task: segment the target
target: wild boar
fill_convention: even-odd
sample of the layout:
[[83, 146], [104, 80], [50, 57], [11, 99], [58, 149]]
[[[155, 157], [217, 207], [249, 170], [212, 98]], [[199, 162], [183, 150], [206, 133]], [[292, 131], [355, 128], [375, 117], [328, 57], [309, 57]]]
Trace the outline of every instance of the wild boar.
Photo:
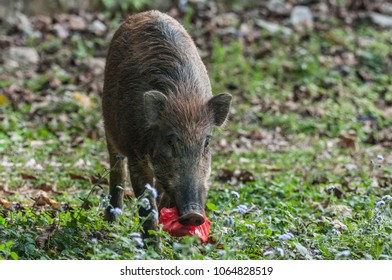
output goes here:
[[[151, 193], [148, 198], [152, 208], [139, 207], [139, 217], [151, 217], [150, 213], [164, 207], [177, 207], [179, 214], [179, 222], [185, 225], [200, 225], [204, 223], [204, 210], [207, 193], [211, 159], [210, 143], [213, 127], [222, 125], [227, 118], [232, 98], [230, 94], [224, 93], [213, 96], [209, 79], [206, 69], [191, 38], [182, 26], [170, 16], [157, 11], [149, 11], [129, 16], [115, 33], [111, 42], [107, 56], [102, 99], [102, 108], [107, 145], [109, 153], [111, 169], [110, 176], [110, 205], [105, 212], [106, 220], [115, 221], [115, 216], [110, 209], [123, 207], [124, 182], [127, 174], [126, 161], [118, 161], [118, 154], [126, 157], [132, 187], [137, 198], [144, 194], [146, 183], [155, 186], [159, 196], [155, 199]], [[154, 216], [143, 223], [144, 237], [148, 237], [148, 230], [157, 228], [157, 220]]]

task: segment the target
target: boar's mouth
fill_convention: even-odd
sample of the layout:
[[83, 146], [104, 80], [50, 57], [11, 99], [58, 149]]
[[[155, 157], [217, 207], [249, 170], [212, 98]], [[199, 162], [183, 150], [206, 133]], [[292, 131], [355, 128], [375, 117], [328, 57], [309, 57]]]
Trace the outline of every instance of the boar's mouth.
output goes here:
[[[203, 199], [203, 195], [197, 191], [195, 193], [195, 188], [183, 188], [185, 187], [179, 188], [172, 187], [163, 189], [163, 194], [161, 200], [159, 204], [159, 209], [162, 209], [164, 207], [169, 207], [171, 208], [176, 207], [179, 215], [178, 222], [186, 226], [197, 226], [202, 225], [205, 221], [205, 215]], [[168, 185], [164, 184], [160, 183], [163, 185]]]
[[190, 203], [178, 208], [179, 214], [178, 222], [179, 221], [182, 225], [189, 226], [198, 226], [202, 225], [205, 221], [204, 215], [204, 211], [203, 207], [199, 204], [195, 203]]

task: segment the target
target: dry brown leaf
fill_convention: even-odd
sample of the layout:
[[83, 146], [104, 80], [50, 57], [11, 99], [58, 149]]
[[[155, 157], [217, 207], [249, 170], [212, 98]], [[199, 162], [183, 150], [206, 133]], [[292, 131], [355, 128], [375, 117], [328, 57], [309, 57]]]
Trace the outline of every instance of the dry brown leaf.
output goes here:
[[42, 192], [41, 192], [39, 196], [35, 199], [35, 204], [34, 202], [33, 207], [37, 207], [48, 205], [56, 209], [57, 209], [63, 204], [60, 202], [58, 202], [50, 198], [46, 193]]
[[254, 174], [248, 171], [244, 170], [242, 170], [238, 176], [238, 178], [241, 182], [245, 183], [247, 182], [251, 182], [255, 181], [255, 177]]
[[49, 200], [48, 196], [45, 194], [43, 193], [37, 197], [34, 201], [35, 201], [33, 205], [33, 207], [41, 207], [46, 205], [47, 203], [48, 205], [48, 200]]
[[71, 147], [74, 148], [79, 146], [84, 143], [84, 138], [80, 135], [73, 135], [72, 138], [71, 143]]
[[41, 249], [45, 247], [45, 245], [50, 237], [57, 229], [57, 225], [53, 224], [40, 228], [42, 229], [42, 233], [35, 238], [35, 240], [37, 248]]
[[82, 180], [89, 181], [89, 179], [85, 176], [80, 175], [72, 173], [69, 173], [70, 178], [74, 180]]
[[283, 168], [274, 166], [264, 166], [267, 171], [272, 172], [279, 172], [283, 170]]
[[13, 204], [13, 202], [10, 202], [4, 199], [0, 198], [0, 205], [7, 209], [9, 209]]
[[330, 198], [328, 196], [328, 198], [324, 200], [321, 202], [320, 203], [320, 204], [324, 209], [327, 208], [330, 202]]
[[91, 179], [92, 184], [104, 185], [108, 185], [109, 183], [108, 179], [100, 176], [99, 174], [94, 174], [96, 175], [90, 176], [90, 181]]
[[6, 104], [7, 103], [8, 103], [7, 97], [5, 95], [1, 94], [0, 95], [0, 107]]
[[74, 92], [73, 95], [73, 97], [78, 103], [79, 104], [87, 110], [91, 109], [92, 105], [92, 103], [90, 97], [82, 93], [78, 92]]
[[255, 181], [255, 177], [254, 174], [248, 171], [244, 170], [237, 170], [233, 172], [233, 171], [226, 169], [221, 169], [219, 172], [218, 176], [218, 180], [226, 182], [229, 181], [236, 182], [234, 181], [239, 181], [244, 183], [249, 182]]
[[53, 186], [47, 183], [43, 183], [39, 185], [38, 184], [37, 189], [38, 189], [42, 190], [46, 192], [53, 191]]
[[27, 180], [37, 180], [38, 178], [32, 175], [24, 173], [21, 173], [21, 175], [22, 179]]
[[87, 133], [87, 137], [93, 140], [98, 140], [100, 137], [98, 132], [97, 129], [90, 129]]
[[340, 141], [338, 142], [338, 146], [341, 147], [355, 150], [355, 151], [357, 150], [356, 135], [355, 131], [350, 131], [352, 130], [344, 132], [343, 132], [339, 135]]
[[3, 185], [0, 185], [0, 191], [1, 191], [6, 194], [16, 194], [16, 191], [12, 191], [8, 190], [7, 186]]

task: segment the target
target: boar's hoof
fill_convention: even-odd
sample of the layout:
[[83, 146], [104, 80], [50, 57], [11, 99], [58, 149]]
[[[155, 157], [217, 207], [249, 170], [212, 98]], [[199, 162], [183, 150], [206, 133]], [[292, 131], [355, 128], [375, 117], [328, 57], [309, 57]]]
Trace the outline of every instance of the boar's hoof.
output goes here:
[[110, 206], [105, 209], [104, 221], [105, 220], [109, 222], [116, 222], [117, 220], [116, 215], [110, 211], [113, 208]]

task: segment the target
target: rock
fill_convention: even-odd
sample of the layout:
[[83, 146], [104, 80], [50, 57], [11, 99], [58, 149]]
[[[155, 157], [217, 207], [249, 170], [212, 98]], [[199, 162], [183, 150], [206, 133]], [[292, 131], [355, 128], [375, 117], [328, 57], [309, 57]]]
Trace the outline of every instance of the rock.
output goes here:
[[306, 27], [311, 28], [313, 27], [313, 15], [311, 11], [308, 7], [304, 6], [295, 6], [292, 11], [290, 16], [290, 20], [291, 24], [295, 26], [302, 25]]
[[392, 15], [392, 3], [389, 3], [385, 1], [385, 2], [380, 3], [381, 5], [378, 10], [384, 14], [391, 15]]
[[327, 211], [334, 215], [345, 218], [348, 217], [352, 217], [352, 208], [348, 206], [344, 205], [330, 205], [327, 209]]
[[88, 28], [88, 30], [97, 35], [102, 35], [105, 31], [106, 33], [107, 28], [105, 24], [98, 20], [94, 20], [90, 25]]
[[24, 34], [35, 38], [38, 38], [42, 36], [41, 32], [34, 30], [32, 25], [30, 21], [27, 16], [22, 13], [18, 12], [16, 12], [11, 14], [7, 17], [6, 22], [9, 26], [16, 26], [18, 30], [22, 31]]
[[101, 58], [91, 57], [92, 58], [87, 58], [82, 61], [81, 66], [86, 69], [87, 69], [92, 72], [95, 76], [103, 75], [105, 64], [106, 59], [105, 58]]
[[5, 54], [3, 58], [4, 58], [5, 63], [6, 67], [13, 68], [35, 68], [38, 64], [39, 60], [39, 56], [37, 52], [34, 48], [26, 47], [11, 47]]
[[289, 13], [289, 9], [286, 5], [285, 0], [269, 0], [266, 5], [267, 8], [272, 12], [279, 15], [288, 15]]
[[53, 30], [55, 31], [57, 36], [62, 39], [65, 39], [69, 37], [69, 31], [64, 25], [60, 23], [57, 23], [53, 25]]
[[285, 34], [289, 36], [292, 32], [292, 30], [286, 27], [275, 23], [269, 22], [266, 21], [261, 19], [257, 19], [255, 22], [255, 23], [257, 26], [262, 28], [265, 29], [271, 33], [275, 33], [280, 31]]
[[348, 227], [340, 221], [336, 219], [332, 221], [332, 225], [333, 225], [335, 229], [339, 230], [340, 232], [348, 230]]
[[69, 27], [71, 30], [78, 31], [82, 31], [86, 29], [87, 27], [85, 20], [81, 17], [76, 15], [70, 15], [69, 20]]
[[184, 13], [185, 12], [186, 12], [189, 6], [188, 5], [188, 0], [179, 0], [178, 3], [178, 7], [180, 11]]
[[11, 26], [17, 26], [20, 30], [27, 29], [32, 29], [32, 27], [31, 23], [27, 17], [27, 16], [19, 12], [15, 12], [6, 19], [6, 23], [10, 25]]
[[224, 14], [218, 15], [214, 18], [212, 20], [216, 27], [217, 26], [222, 28], [229, 27], [237, 26], [239, 24], [240, 20], [237, 14], [233, 13], [226, 13]]
[[0, 35], [0, 49], [4, 49], [9, 47], [11, 46], [13, 41], [13, 37], [11, 36], [4, 35]]
[[392, 17], [377, 13], [373, 12], [372, 11], [369, 15], [373, 23], [374, 23], [382, 27], [388, 28], [392, 28]]

